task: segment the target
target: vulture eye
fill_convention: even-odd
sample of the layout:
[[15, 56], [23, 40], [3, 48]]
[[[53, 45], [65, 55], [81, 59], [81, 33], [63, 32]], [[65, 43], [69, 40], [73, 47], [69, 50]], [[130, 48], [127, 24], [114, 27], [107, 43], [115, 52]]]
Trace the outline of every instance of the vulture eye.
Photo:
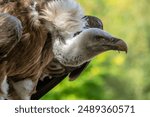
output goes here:
[[96, 38], [94, 39], [98, 40], [103, 39], [101, 40], [105, 39], [101, 36], [98, 35], [94, 37]]
[[76, 32], [73, 37], [74, 37], [80, 34], [82, 31], [78, 31], [80, 32]]

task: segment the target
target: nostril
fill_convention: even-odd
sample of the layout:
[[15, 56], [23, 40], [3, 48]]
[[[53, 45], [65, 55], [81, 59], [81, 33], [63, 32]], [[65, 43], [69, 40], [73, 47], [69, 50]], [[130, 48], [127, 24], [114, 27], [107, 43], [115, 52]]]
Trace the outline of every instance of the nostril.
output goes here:
[[119, 41], [119, 39], [113, 37], [112, 36], [111, 41], [115, 43]]

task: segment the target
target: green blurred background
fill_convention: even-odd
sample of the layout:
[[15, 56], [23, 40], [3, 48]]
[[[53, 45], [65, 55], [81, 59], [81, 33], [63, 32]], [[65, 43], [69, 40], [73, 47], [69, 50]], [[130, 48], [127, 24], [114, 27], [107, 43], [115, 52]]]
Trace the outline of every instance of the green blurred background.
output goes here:
[[128, 54], [115, 52], [113, 51], [107, 52], [100, 55], [95, 58], [81, 76], [76, 80], [70, 83], [67, 78], [51, 91], [41, 99], [80, 99], [98, 100], [96, 99], [114, 99], [112, 100], [121, 99], [150, 99], [150, 39], [150, 9], [149, 5], [150, 1], [148, 0], [138, 0], [140, 1], [134, 0], [78, 0], [87, 15], [93, 15], [98, 17], [103, 20], [104, 25], [104, 29], [114, 35], [125, 40], [128, 44], [129, 51]]

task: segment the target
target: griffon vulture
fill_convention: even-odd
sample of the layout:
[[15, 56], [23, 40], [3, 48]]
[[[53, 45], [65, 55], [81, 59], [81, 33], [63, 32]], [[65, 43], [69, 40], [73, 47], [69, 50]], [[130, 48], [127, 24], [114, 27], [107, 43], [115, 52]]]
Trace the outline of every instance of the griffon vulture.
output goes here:
[[48, 64], [50, 64], [53, 59], [57, 60], [61, 65], [69, 67], [76, 67], [80, 66], [89, 61], [94, 57], [99, 54], [106, 51], [111, 50], [127, 51], [127, 46], [125, 42], [112, 36], [108, 33], [98, 28], [86, 28], [88, 22], [83, 18], [84, 14], [79, 4], [74, 0], [17, 0], [14, 2], [10, 2], [6, 4], [2, 4], [0, 7], [0, 57], [0, 99], [10, 99], [8, 92], [13, 89], [18, 97], [21, 99], [30, 99], [31, 96], [35, 91], [37, 83], [42, 75]]

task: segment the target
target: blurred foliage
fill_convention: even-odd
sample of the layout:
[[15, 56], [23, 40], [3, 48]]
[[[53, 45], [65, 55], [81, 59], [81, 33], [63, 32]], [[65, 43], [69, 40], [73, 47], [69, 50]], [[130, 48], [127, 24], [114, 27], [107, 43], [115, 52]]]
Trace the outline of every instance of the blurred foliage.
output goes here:
[[129, 50], [128, 54], [120, 53], [112, 51], [104, 53], [98, 56], [93, 60], [89, 66], [76, 81], [69, 82], [67, 78], [51, 91], [42, 98], [43, 99], [103, 99], [134, 99], [150, 99], [150, 39], [150, 17], [149, 12], [150, 14], [149, 0], [100, 0], [78, 0], [81, 5], [84, 9], [86, 15], [93, 15], [98, 17], [103, 20], [104, 25], [104, 29], [114, 35], [125, 40], [128, 44]]

